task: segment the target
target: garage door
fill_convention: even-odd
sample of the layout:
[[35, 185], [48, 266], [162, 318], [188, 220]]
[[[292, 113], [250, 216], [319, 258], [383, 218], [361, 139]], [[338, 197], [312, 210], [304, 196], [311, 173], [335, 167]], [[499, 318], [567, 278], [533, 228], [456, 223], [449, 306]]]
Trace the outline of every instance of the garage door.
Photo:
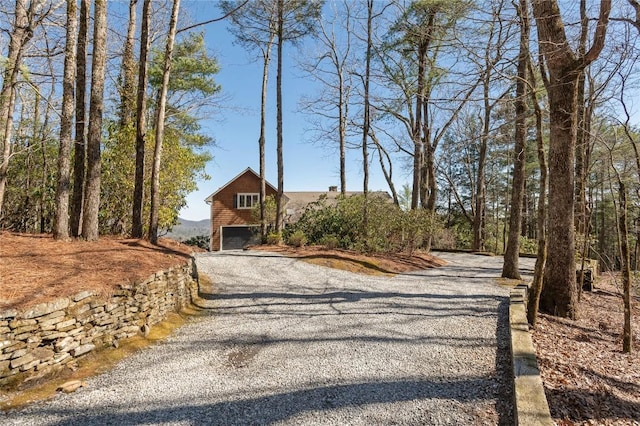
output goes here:
[[260, 242], [255, 231], [255, 227], [245, 226], [230, 226], [228, 227], [222, 227], [222, 250], [226, 250], [241, 249], [250, 244], [254, 244]]

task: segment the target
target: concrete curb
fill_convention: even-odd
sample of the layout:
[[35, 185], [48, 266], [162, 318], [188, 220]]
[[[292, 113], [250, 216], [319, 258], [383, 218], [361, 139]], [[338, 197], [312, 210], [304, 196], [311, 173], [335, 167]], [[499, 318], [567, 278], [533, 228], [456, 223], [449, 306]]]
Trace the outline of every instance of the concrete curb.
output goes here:
[[537, 360], [526, 316], [526, 305], [528, 285], [520, 284], [511, 290], [509, 315], [510, 327], [512, 360], [514, 383], [514, 416], [515, 424], [523, 426], [536, 425], [552, 426], [554, 423], [551, 417], [538, 367]]

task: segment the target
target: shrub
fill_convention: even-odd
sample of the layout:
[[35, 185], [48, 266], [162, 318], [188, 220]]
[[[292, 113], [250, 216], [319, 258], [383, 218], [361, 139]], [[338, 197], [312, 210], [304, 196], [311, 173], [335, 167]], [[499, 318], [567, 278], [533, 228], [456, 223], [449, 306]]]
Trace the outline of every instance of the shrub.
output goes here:
[[[270, 228], [275, 227], [276, 217], [276, 200], [274, 195], [270, 195], [265, 198], [265, 219], [266, 225]], [[256, 203], [251, 210], [251, 215], [253, 223], [261, 223], [260, 210], [260, 203]]]
[[435, 235], [433, 240], [432, 245], [435, 248], [447, 250], [452, 250], [457, 248], [457, 242], [456, 233], [452, 230], [448, 228], [443, 228]]
[[330, 250], [336, 249], [339, 245], [339, 238], [334, 235], [326, 235], [319, 240], [318, 243], [319, 244]]
[[209, 250], [210, 244], [210, 237], [207, 235], [201, 235], [199, 236], [193, 237], [183, 242], [186, 245], [192, 246], [196, 246], [205, 250]]
[[[396, 252], [405, 250], [412, 252], [419, 248], [428, 248], [432, 236], [438, 233], [442, 225], [435, 216], [422, 209], [403, 211], [386, 197], [371, 193], [366, 199], [361, 195], [338, 198], [335, 204], [329, 205], [324, 197], [308, 206], [298, 222], [286, 231], [293, 233], [300, 230], [307, 238], [309, 243], [323, 245], [330, 249], [341, 248], [373, 253], [378, 252]], [[367, 222], [363, 221], [365, 208], [367, 212]]]
[[267, 235], [267, 244], [272, 245], [279, 245], [282, 241], [282, 236], [280, 233], [276, 232], [272, 232]]
[[520, 253], [531, 254], [536, 254], [537, 252], [538, 246], [538, 242], [536, 239], [532, 239], [525, 237], [521, 235], [519, 241]]
[[407, 251], [412, 254], [416, 249], [423, 248], [429, 249], [432, 238], [442, 227], [440, 222], [435, 215], [423, 209], [415, 209], [401, 213], [401, 220], [403, 240], [402, 250]]
[[300, 247], [304, 246], [307, 242], [307, 239], [303, 231], [299, 230], [297, 230], [293, 232], [288, 236], [288, 244], [295, 247]]

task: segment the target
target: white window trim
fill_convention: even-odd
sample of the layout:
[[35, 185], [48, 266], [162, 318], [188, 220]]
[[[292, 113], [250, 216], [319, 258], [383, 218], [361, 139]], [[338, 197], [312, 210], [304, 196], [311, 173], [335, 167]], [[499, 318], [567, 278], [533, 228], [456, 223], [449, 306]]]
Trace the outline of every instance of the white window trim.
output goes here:
[[251, 200], [253, 197], [257, 197], [258, 199], [257, 203], [255, 204], [259, 203], [259, 193], [238, 193], [237, 196], [237, 209], [242, 210], [250, 209], [253, 208], [253, 205], [246, 207], [248, 206], [240, 206], [240, 201], [241, 197], [244, 197], [246, 202], [246, 198], [247, 199]]

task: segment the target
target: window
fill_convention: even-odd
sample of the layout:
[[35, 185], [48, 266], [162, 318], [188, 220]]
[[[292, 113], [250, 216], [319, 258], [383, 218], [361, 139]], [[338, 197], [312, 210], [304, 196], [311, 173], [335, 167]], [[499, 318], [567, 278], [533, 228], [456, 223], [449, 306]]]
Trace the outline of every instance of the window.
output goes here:
[[237, 209], [249, 209], [258, 204], [259, 202], [259, 194], [255, 193], [241, 193], [237, 195]]

